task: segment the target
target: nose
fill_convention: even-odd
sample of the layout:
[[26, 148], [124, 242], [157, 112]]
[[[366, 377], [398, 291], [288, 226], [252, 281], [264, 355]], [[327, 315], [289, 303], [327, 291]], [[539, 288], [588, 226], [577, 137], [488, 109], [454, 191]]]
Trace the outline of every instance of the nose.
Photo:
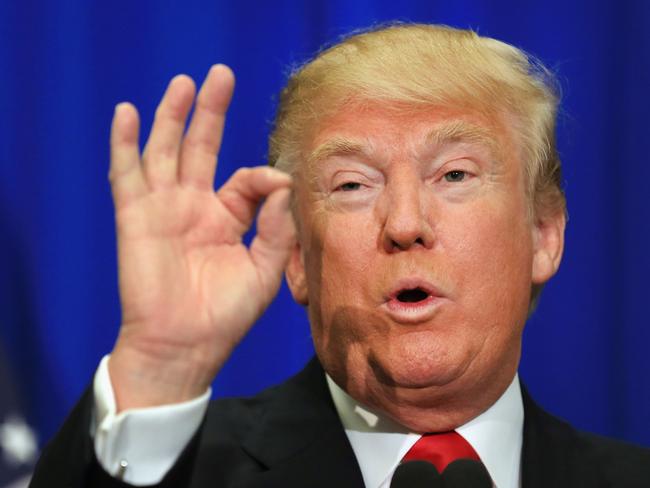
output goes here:
[[384, 222], [382, 240], [385, 251], [391, 253], [408, 250], [414, 247], [420, 247], [428, 249], [432, 248], [434, 243], [434, 232], [430, 218], [431, 204], [428, 200], [428, 195], [420, 178], [401, 175], [387, 185], [386, 194]]

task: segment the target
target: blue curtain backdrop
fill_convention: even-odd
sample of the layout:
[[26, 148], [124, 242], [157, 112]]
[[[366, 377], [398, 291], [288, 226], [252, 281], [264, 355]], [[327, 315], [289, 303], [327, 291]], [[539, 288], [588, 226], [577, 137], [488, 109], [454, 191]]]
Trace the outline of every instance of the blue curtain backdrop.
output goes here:
[[[37, 427], [41, 444], [52, 435], [90, 381], [100, 358], [112, 348], [120, 320], [117, 286], [112, 206], [107, 178], [109, 126], [114, 105], [123, 100], [133, 101], [142, 113], [144, 135], [148, 132], [154, 108], [171, 76], [183, 72], [201, 82], [211, 64], [224, 61], [234, 69], [238, 83], [227, 126], [217, 185], [241, 165], [264, 164], [269, 123], [289, 66], [306, 59], [322, 45], [351, 30], [394, 19], [470, 27], [533, 52], [558, 73], [563, 89], [563, 110], [560, 118], [559, 143], [563, 159], [570, 216], [565, 257], [559, 274], [546, 288], [538, 311], [527, 326], [521, 374], [534, 396], [547, 408], [582, 428], [650, 446], [650, 320], [648, 316], [650, 260], [650, 161], [648, 156], [650, 101], [650, 1], [593, 0], [536, 2], [483, 0], [395, 0], [156, 1], [21, 0], [0, 3], [0, 331], [29, 422]], [[297, 371], [313, 352], [306, 317], [285, 289], [237, 351], [215, 383], [216, 396], [250, 394]]]

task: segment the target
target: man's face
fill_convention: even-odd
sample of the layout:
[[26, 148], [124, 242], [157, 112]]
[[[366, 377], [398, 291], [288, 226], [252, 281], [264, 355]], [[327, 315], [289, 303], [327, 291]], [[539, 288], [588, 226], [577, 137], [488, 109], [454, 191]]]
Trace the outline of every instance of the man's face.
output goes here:
[[476, 415], [493, 402], [512, 380], [519, 360], [522, 332], [529, 305], [531, 284], [544, 282], [554, 273], [537, 254], [547, 240], [543, 229], [528, 218], [523, 171], [517, 147], [499, 123], [476, 115], [434, 110], [405, 115], [380, 109], [360, 109], [341, 112], [316, 131], [296, 181], [300, 242], [286, 272], [296, 300], [308, 304], [315, 349], [328, 374], [346, 391], [367, 406], [382, 411], [415, 430], [439, 430]]

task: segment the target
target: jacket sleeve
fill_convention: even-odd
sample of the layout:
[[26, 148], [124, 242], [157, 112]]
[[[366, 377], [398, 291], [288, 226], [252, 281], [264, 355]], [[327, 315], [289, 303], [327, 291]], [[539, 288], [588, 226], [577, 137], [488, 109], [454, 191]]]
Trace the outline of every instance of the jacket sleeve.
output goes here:
[[[125, 488], [133, 486], [113, 478], [104, 471], [97, 461], [94, 451], [93, 441], [90, 435], [90, 426], [93, 402], [93, 390], [89, 387], [68, 417], [60, 430], [44, 449], [37, 464], [29, 488]], [[179, 459], [159, 484], [153, 486], [160, 488], [184, 488], [190, 485], [192, 471], [202, 429], [201, 427], [185, 448]]]

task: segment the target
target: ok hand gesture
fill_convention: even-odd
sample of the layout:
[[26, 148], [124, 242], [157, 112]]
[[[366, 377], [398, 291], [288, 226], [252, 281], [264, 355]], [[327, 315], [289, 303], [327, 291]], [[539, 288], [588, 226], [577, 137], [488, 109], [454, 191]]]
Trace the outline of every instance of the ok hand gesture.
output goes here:
[[[184, 134], [185, 122], [195, 97], [195, 88], [191, 79], [180, 74], [171, 81], [158, 107], [150, 136], [141, 156], [138, 147], [139, 116], [132, 105], [125, 103], [116, 106], [111, 135], [111, 162], [110, 177], [115, 207], [118, 242], [119, 283], [122, 311], [121, 330], [108, 365], [119, 410], [183, 401], [203, 393], [234, 348], [277, 293], [283, 270], [294, 242], [295, 232], [289, 209], [291, 177], [268, 167], [238, 170], [215, 194], [213, 183], [227, 109], [233, 92], [234, 76], [228, 67], [217, 65], [212, 67], [196, 99], [194, 111], [188, 130]], [[242, 236], [251, 225], [258, 207], [264, 198], [257, 222], [257, 235], [248, 249], [242, 242]]]

